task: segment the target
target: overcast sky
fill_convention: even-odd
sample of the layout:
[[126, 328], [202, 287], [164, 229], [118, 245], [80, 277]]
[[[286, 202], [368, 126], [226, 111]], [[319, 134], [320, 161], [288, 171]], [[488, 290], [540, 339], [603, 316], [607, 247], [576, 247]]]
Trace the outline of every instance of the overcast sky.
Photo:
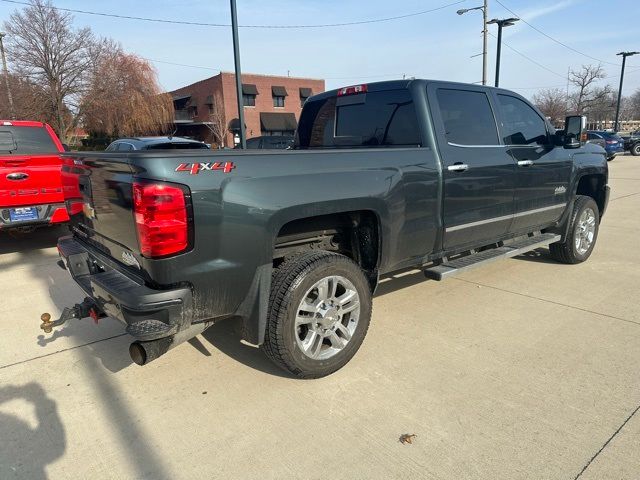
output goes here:
[[[354, 83], [414, 76], [477, 83], [481, 78], [481, 56], [470, 57], [482, 51], [481, 11], [472, 11], [458, 17], [455, 10], [479, 6], [479, 0], [468, 0], [433, 12], [390, 21], [342, 27], [285, 29], [240, 28], [242, 66], [243, 72], [325, 78], [328, 88]], [[97, 34], [114, 38], [127, 50], [154, 61], [162, 85], [169, 90], [200, 80], [223, 70], [233, 71], [231, 28], [177, 25], [78, 14], [74, 15], [77, 26], [90, 26]], [[624, 50], [640, 50], [640, 0], [500, 0], [502, 4], [543, 32], [577, 50], [602, 61], [609, 78], [605, 79], [617, 90], [620, 72], [618, 52]], [[299, 25], [337, 23], [377, 19], [414, 13], [451, 4], [454, 0], [238, 0], [238, 16], [240, 25]], [[504, 29], [504, 42], [522, 54], [503, 46], [501, 85], [529, 97], [540, 87], [566, 88], [567, 69], [599, 62], [559, 45], [524, 23]], [[54, 5], [67, 8], [154, 18], [225, 24], [230, 22], [229, 1], [222, 0], [53, 0]], [[640, 59], [639, 55], [628, 59], [624, 93], [629, 94], [640, 87]], [[489, 0], [489, 18], [514, 16], [495, 0]], [[494, 37], [489, 38], [489, 84], [493, 82], [496, 42]], [[19, 6], [0, 1], [0, 18], [4, 19]], [[202, 67], [178, 66], [160, 62], [170, 62]], [[497, 26], [491, 25], [490, 32], [497, 35]]]

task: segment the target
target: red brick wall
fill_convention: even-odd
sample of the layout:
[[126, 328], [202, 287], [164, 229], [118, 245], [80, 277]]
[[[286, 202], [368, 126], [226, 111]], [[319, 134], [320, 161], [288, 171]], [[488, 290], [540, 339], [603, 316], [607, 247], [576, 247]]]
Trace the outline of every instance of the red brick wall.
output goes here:
[[[255, 107], [244, 107], [245, 121], [248, 139], [261, 135], [260, 112], [268, 112], [294, 113], [298, 121], [301, 110], [299, 88], [311, 88], [313, 95], [325, 91], [325, 84], [324, 80], [249, 74], [242, 74], [242, 84], [255, 84], [258, 91]], [[200, 122], [209, 121], [209, 111], [206, 102], [207, 96], [221, 94], [224, 105], [226, 122], [238, 117], [237, 110], [235, 82], [235, 73], [222, 72], [218, 75], [170, 92], [173, 95], [184, 95], [189, 94], [197, 99], [198, 114], [193, 121]], [[288, 91], [284, 107], [274, 107], [271, 86], [283, 86]], [[227, 146], [233, 146], [233, 137], [229, 135], [227, 141]], [[206, 134], [206, 127], [199, 127], [201, 134]], [[201, 140], [211, 141], [210, 134], [207, 138], [201, 138]]]

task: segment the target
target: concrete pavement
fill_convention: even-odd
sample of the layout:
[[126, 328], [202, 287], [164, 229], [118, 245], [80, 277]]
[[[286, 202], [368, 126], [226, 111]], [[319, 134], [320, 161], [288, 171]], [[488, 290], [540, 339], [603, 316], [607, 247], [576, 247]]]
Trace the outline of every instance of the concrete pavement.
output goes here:
[[[498, 262], [441, 283], [425, 280], [419, 272], [409, 272], [383, 282], [375, 300], [373, 322], [362, 348], [350, 365], [328, 378], [310, 381], [293, 380], [272, 366], [257, 349], [240, 343], [236, 322], [222, 323], [145, 367], [132, 366], [126, 351], [130, 340], [113, 320], [70, 322], [53, 336], [42, 337], [37, 326], [43, 310], [58, 315], [63, 307], [82, 300], [82, 295], [56, 263], [55, 239], [60, 231], [40, 231], [16, 240], [0, 234], [0, 287], [3, 337], [0, 352], [0, 479], [150, 478], [155, 479], [270, 478], [405, 479], [640, 479], [640, 248], [640, 157], [623, 156], [610, 163], [612, 197], [595, 252], [587, 263], [576, 266], [559, 265], [539, 253]], [[397, 440], [402, 433], [418, 434], [411, 446]]]

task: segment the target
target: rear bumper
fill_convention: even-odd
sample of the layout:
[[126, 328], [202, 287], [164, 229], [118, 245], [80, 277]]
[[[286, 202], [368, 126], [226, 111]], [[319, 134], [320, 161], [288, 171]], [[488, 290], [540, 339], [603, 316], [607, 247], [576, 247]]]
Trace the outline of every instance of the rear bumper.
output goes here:
[[[51, 204], [31, 205], [23, 205], [12, 207], [0, 207], [0, 230], [5, 229], [27, 227], [47, 225], [68, 222], [70, 218], [64, 203], [55, 203]], [[31, 207], [36, 209], [38, 218], [33, 220], [12, 221], [10, 215], [10, 210], [14, 208], [26, 208]]]
[[119, 320], [127, 326], [127, 332], [139, 340], [150, 340], [170, 336], [190, 325], [192, 317], [192, 295], [189, 286], [163, 290], [148, 288], [142, 281], [134, 279], [114, 267], [114, 262], [69, 236], [60, 238], [58, 242], [58, 248], [61, 259], [74, 280], [105, 314]]

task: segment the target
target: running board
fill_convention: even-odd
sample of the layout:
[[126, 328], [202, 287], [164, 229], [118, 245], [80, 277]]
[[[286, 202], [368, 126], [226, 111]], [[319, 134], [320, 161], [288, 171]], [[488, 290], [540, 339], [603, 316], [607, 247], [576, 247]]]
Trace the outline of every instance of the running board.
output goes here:
[[428, 278], [439, 281], [456, 274], [488, 263], [500, 259], [513, 257], [538, 248], [543, 247], [561, 240], [561, 236], [556, 234], [546, 233], [524, 238], [507, 245], [486, 250], [465, 256], [456, 258], [434, 266], [424, 270], [424, 275]]

